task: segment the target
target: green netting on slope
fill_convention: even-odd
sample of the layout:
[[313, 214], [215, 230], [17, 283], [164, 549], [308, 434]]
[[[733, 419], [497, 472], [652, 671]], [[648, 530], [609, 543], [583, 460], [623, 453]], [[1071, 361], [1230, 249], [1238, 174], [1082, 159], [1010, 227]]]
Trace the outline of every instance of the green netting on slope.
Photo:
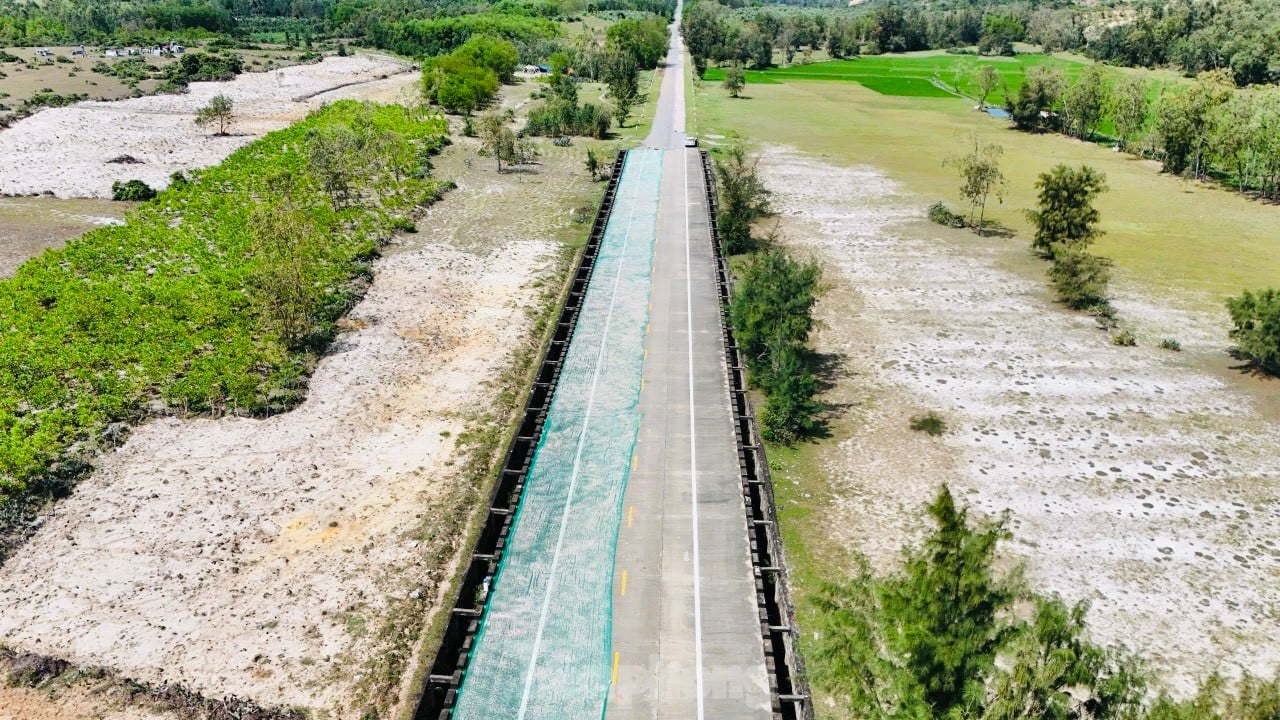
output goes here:
[[454, 714], [460, 720], [598, 720], [602, 714], [609, 684], [612, 575], [623, 494], [640, 420], [638, 411], [662, 161], [662, 151], [632, 151], [628, 156], [592, 276], [515, 521]]

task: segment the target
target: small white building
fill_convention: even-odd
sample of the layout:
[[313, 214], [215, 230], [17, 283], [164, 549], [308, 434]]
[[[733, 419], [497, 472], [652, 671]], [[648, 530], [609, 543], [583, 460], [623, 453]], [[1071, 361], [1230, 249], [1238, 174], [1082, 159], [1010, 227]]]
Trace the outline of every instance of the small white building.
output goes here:
[[35, 51], [35, 55], [38, 57], [53, 57], [54, 53], [50, 50], [46, 48], [40, 48]]

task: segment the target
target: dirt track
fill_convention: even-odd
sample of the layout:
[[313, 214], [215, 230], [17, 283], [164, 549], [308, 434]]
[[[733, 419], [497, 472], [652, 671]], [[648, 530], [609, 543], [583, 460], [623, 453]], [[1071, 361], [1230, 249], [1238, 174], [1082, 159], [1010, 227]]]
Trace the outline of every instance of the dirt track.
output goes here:
[[[1099, 639], [1139, 648], [1151, 655], [1161, 676], [1183, 691], [1210, 671], [1271, 673], [1280, 661], [1275, 635], [1280, 615], [1280, 429], [1267, 418], [1266, 395], [1275, 390], [1212, 369], [1224, 357], [1225, 319], [1174, 307], [1120, 278], [1113, 288], [1122, 317], [1135, 324], [1142, 344], [1135, 348], [1113, 347], [1090, 318], [1065, 311], [1051, 301], [1040, 262], [1029, 259], [1023, 240], [982, 238], [922, 222], [928, 199], [912, 197], [873, 167], [839, 168], [786, 149], [773, 148], [760, 163], [791, 246], [821, 258], [831, 290], [819, 305], [818, 350], [837, 356], [838, 382], [826, 399], [841, 407], [832, 427], [836, 438], [819, 455], [831, 490], [821, 509], [831, 517], [828, 543], [833, 550], [860, 549], [879, 564], [895, 561], [899, 546], [917, 532], [920, 508], [942, 481], [985, 513], [1013, 510], [1014, 555], [1025, 562], [1033, 587], [1092, 602], [1090, 624]], [[952, 430], [939, 440], [908, 430], [909, 418], [929, 410], [943, 415]], [[1179, 336], [1183, 353], [1158, 349], [1158, 337]]]

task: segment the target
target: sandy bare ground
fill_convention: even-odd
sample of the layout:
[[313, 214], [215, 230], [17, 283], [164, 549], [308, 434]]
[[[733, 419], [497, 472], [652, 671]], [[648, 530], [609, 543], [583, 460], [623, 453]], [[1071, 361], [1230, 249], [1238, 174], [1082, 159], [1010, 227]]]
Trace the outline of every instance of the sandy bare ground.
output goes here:
[[[111, 102], [83, 102], [63, 108], [46, 109], [0, 132], [0, 194], [23, 195], [51, 192], [59, 197], [109, 197], [111, 184], [117, 180], [140, 179], [156, 188], [165, 187], [172, 172], [215, 165], [236, 149], [267, 133], [294, 123], [321, 104], [343, 98], [390, 99], [415, 82], [416, 75], [403, 63], [383, 56], [359, 55], [347, 57], [329, 57], [318, 63], [259, 73], [246, 73], [229, 82], [192, 83], [188, 94], [158, 95]], [[193, 124], [195, 111], [219, 93], [233, 100], [235, 121], [229, 136], [217, 137]], [[142, 164], [114, 164], [106, 162], [123, 155], [131, 155]]]
[[0, 198], [0, 278], [10, 277], [22, 262], [49, 247], [59, 247], [67, 240], [94, 228], [122, 222], [123, 214], [135, 204], [91, 199], [59, 199], [44, 197]]
[[[830, 508], [830, 546], [855, 548], [886, 564], [897, 560], [897, 548], [918, 531], [919, 508], [944, 480], [983, 512], [1013, 511], [1014, 554], [1024, 562], [1033, 587], [1092, 602], [1091, 625], [1097, 638], [1145, 650], [1162, 677], [1179, 690], [1210, 671], [1270, 673], [1280, 658], [1280, 428], [1267, 421], [1258, 388], [1208, 368], [1203, 358], [1224, 352], [1225, 319], [1158, 303], [1122, 278], [1114, 289], [1122, 317], [1135, 323], [1142, 344], [1136, 348], [1113, 347], [1090, 319], [1054, 306], [1038, 263], [1028, 265], [1024, 241], [981, 238], [921, 222], [928, 200], [910, 196], [873, 167], [835, 167], [782, 148], [766, 152], [761, 166], [791, 244], [820, 258], [832, 289], [820, 304], [819, 351], [837, 355], [840, 378], [827, 399], [842, 407], [833, 424], [834, 439], [820, 454], [830, 487], [814, 489]], [[908, 430], [909, 417], [932, 409], [950, 424], [949, 434], [937, 439]], [[1154, 347], [1163, 336], [1179, 337], [1186, 351], [1174, 353]]]
[[376, 623], [394, 597], [419, 600], [423, 617], [430, 609], [445, 558], [421, 556], [415, 534], [454, 481], [455, 439], [477, 409], [489, 404], [484, 383], [501, 370], [528, 327], [527, 309], [552, 246], [542, 241], [514, 241], [486, 254], [468, 254], [437, 243], [396, 252], [376, 264], [376, 282], [348, 321], [352, 328], [320, 362], [307, 399], [297, 410], [271, 419], [159, 420], [143, 426], [56, 510], [32, 540], [0, 570], [0, 642], [82, 664], [114, 667], [136, 680], [180, 682], [216, 698], [231, 693], [264, 703], [331, 709], [340, 718], [366, 663], [377, 661]]

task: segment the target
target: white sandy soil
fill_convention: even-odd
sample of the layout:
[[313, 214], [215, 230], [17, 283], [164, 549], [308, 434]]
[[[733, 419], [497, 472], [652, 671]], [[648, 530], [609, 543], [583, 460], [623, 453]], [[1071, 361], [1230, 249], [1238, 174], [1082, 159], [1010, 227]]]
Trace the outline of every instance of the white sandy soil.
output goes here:
[[[818, 349], [837, 356], [840, 378], [827, 399], [843, 407], [833, 424], [835, 440], [821, 453], [830, 487], [831, 542], [864, 552], [882, 566], [897, 560], [899, 547], [918, 533], [920, 509], [943, 480], [984, 514], [1011, 509], [1016, 540], [1008, 548], [1024, 562], [1032, 587], [1093, 603], [1089, 622], [1098, 640], [1136, 647], [1150, 655], [1161, 678], [1183, 692], [1210, 671], [1272, 673], [1280, 655], [1280, 428], [1264, 419], [1256, 386], [1208, 368], [1203, 358], [1224, 352], [1226, 319], [1156, 301], [1122, 277], [1113, 287], [1122, 318], [1137, 325], [1139, 348], [1113, 347], [1091, 319], [1054, 305], [1038, 263], [1028, 271], [1024, 240], [982, 238], [920, 222], [929, 200], [911, 196], [873, 167], [838, 167], [784, 148], [766, 151], [761, 167], [791, 245], [820, 259], [831, 290], [819, 305]], [[909, 417], [929, 411], [941, 413], [951, 430], [938, 439], [908, 430]], [[1174, 353], [1155, 346], [1164, 335], [1180, 338], [1185, 352]]]
[[[325, 103], [345, 99], [394, 100], [419, 77], [404, 63], [384, 56], [356, 55], [347, 57], [329, 57], [320, 62], [258, 73], [246, 73], [229, 82], [192, 83], [188, 94], [151, 96], [110, 102], [85, 101], [67, 107], [46, 109], [0, 132], [0, 194], [25, 195], [50, 192], [59, 197], [109, 197], [113, 181], [139, 178], [156, 189], [167, 187], [172, 172], [214, 165], [238, 148], [271, 131], [285, 127]], [[234, 123], [228, 136], [218, 137], [194, 124], [195, 111], [219, 93], [233, 100]], [[107, 161], [127, 154], [142, 164], [114, 164]]]
[[420, 599], [423, 617], [430, 611], [447, 557], [421, 557], [413, 534], [457, 479], [455, 440], [473, 414], [491, 401], [485, 383], [509, 364], [509, 352], [528, 332], [527, 308], [537, 299], [533, 281], [543, 273], [553, 248], [543, 241], [512, 241], [484, 255], [414, 241], [376, 263], [376, 281], [346, 322], [351, 328], [319, 363], [306, 401], [295, 411], [268, 419], [156, 420], [141, 427], [55, 510], [32, 540], [0, 569], [0, 642], [86, 665], [107, 665], [139, 681], [178, 681], [214, 698], [234, 694], [266, 703], [326, 709], [341, 718], [356, 711], [344, 705], [367, 663], [377, 661], [376, 626], [391, 597]]

